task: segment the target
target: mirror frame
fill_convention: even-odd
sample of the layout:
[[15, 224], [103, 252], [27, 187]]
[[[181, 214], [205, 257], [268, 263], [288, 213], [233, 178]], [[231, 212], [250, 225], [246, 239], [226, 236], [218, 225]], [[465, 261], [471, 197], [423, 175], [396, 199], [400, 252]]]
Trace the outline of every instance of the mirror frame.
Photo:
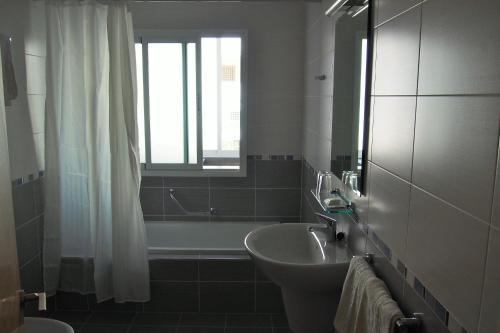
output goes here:
[[372, 89], [373, 69], [375, 40], [373, 23], [374, 25], [375, 1], [373, 0], [368, 0], [368, 9], [367, 30], [368, 48], [366, 70], [365, 104], [365, 109], [364, 128], [362, 158], [362, 168], [360, 177], [361, 183], [359, 187], [360, 196], [367, 196], [368, 169], [369, 165], [368, 154], [370, 148], [371, 128], [372, 94]]

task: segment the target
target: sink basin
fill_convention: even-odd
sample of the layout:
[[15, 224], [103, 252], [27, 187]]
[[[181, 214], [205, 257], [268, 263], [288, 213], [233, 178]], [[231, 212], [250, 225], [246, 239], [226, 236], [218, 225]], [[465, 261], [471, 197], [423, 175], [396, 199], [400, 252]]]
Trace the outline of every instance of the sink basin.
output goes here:
[[314, 333], [332, 332], [334, 317], [351, 256], [350, 252], [345, 241], [328, 242], [326, 233], [320, 231], [325, 226], [318, 224], [287, 223], [267, 226], [252, 231], [245, 237], [245, 247], [256, 264], [268, 278], [281, 287], [285, 307], [291, 329], [297, 333], [316, 332]]
[[44, 318], [28, 317], [24, 317], [24, 332], [27, 333], [75, 333], [71, 326], [63, 322], [51, 319]]

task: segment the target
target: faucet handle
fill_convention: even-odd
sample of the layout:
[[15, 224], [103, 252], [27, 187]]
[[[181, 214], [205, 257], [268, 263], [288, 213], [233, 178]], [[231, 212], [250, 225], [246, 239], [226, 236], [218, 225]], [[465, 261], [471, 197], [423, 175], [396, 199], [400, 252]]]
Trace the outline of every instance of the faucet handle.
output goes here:
[[327, 215], [320, 213], [316, 212], [315, 215], [319, 218], [317, 219], [321, 220], [331, 226], [335, 225], [337, 223], [336, 219], [333, 218]]

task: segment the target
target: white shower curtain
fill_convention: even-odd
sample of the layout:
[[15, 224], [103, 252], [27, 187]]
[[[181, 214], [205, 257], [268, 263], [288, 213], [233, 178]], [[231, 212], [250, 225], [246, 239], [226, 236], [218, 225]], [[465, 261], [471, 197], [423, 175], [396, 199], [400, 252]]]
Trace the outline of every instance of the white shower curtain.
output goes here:
[[139, 199], [140, 171], [136, 114], [135, 67], [134, 41], [131, 16], [125, 4], [116, 2], [100, 3], [93, 0], [81, 1], [75, 0], [55, 1], [47, 1], [47, 89], [46, 122], [46, 201], [44, 247], [44, 278], [46, 291], [52, 295], [59, 289], [86, 293], [92, 290], [77, 286], [67, 279], [60, 280], [61, 257], [78, 258], [89, 266], [81, 268], [81, 272], [91, 270], [93, 265], [95, 288], [98, 302], [113, 298], [118, 302], [149, 300], [149, 277], [145, 228]]

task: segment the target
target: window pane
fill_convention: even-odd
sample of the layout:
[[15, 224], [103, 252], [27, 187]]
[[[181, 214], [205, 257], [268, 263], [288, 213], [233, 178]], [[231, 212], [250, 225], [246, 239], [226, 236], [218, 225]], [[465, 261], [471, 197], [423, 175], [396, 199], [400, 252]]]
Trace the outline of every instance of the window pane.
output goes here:
[[239, 157], [240, 129], [241, 86], [241, 38], [221, 38], [221, 69], [222, 73], [220, 97], [221, 96], [221, 149], [224, 151], [233, 151], [233, 154], [228, 154], [232, 157]]
[[182, 43], [149, 43], [149, 64], [148, 68], [149, 76], [150, 131], [151, 141], [151, 163], [184, 163], [184, 110], [183, 106], [184, 102], [183, 89], [183, 68]]
[[143, 76], [143, 64], [142, 43], [135, 43], [136, 63], [136, 70], [137, 92], [137, 115], [138, 127], [139, 141], [140, 159], [140, 163], [145, 163], [146, 161], [145, 133], [144, 128], [145, 124], [144, 119], [144, 99]]
[[203, 128], [203, 150], [217, 150], [218, 146], [218, 91], [219, 80], [218, 75], [219, 62], [218, 51], [218, 38], [202, 38], [201, 44], [202, 50], [202, 96]]
[[187, 46], [187, 64], [188, 108], [188, 124], [189, 158], [189, 163], [193, 165], [197, 163], [197, 118], [197, 95], [196, 54], [196, 43], [189, 43]]
[[242, 42], [241, 38], [222, 37], [224, 38], [202, 38], [202, 88], [203, 98], [202, 102], [203, 122], [203, 149], [204, 157], [211, 158], [221, 158], [220, 163], [229, 163], [234, 166], [234, 160], [239, 157], [240, 137], [241, 85], [241, 52]]

